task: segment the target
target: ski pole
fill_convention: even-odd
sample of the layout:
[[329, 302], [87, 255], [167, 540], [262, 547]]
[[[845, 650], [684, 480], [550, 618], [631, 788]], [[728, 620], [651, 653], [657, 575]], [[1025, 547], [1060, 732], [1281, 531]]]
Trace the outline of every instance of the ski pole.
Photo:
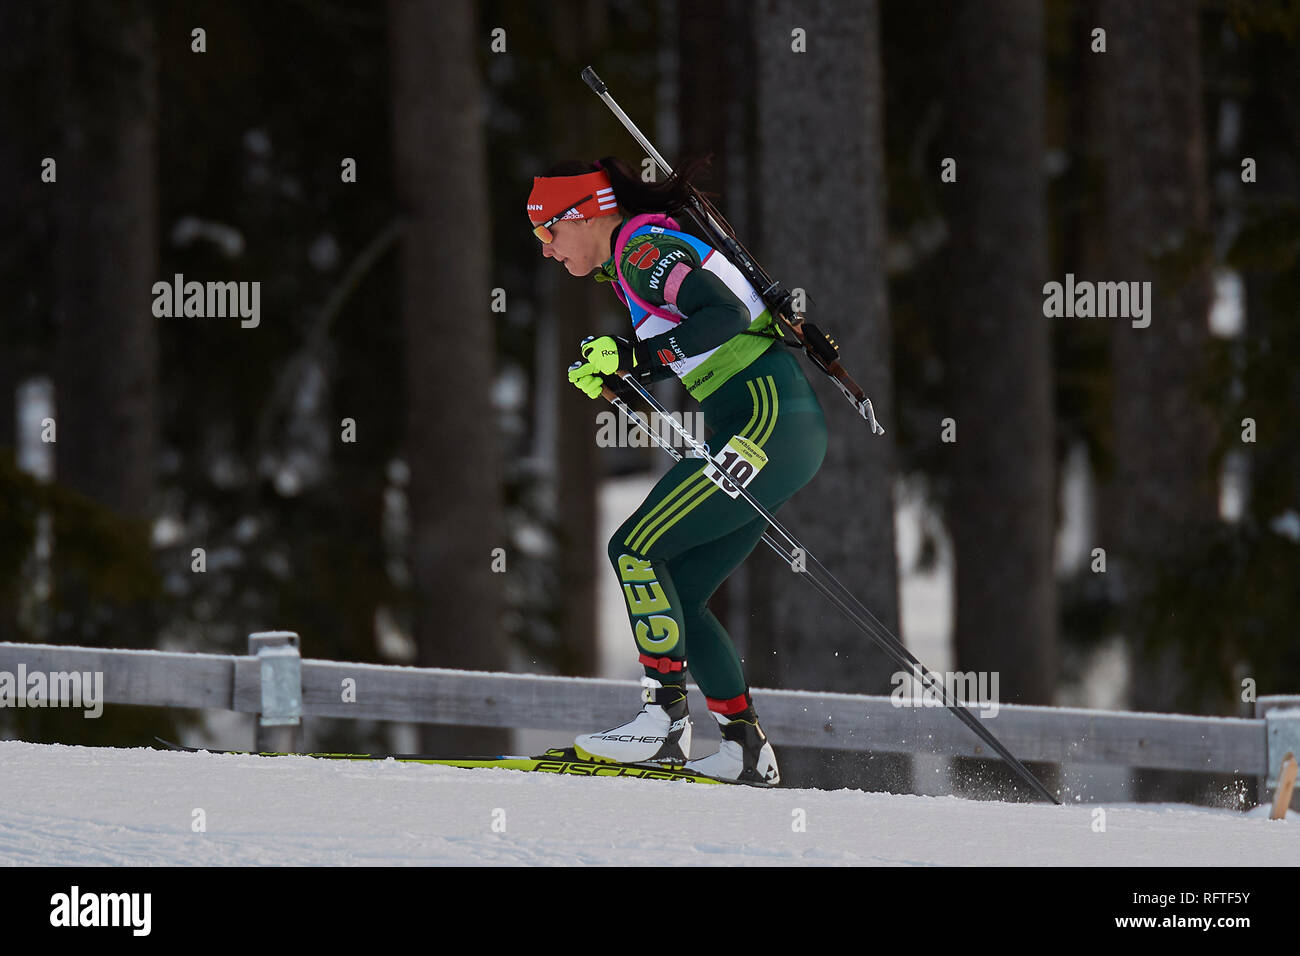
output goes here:
[[[838, 358], [838, 344], [793, 308], [793, 295], [770, 276], [739, 241], [732, 227], [712, 203], [690, 183], [684, 183], [690, 200], [685, 208], [701, 229], [745, 276], [777, 319], [788, 328], [814, 364], [830, 377], [875, 434], [884, 435], [884, 429], [877, 420], [870, 400], [842, 366]], [[586, 66], [580, 76], [600, 98], [667, 175], [673, 175], [672, 168], [617, 103], [591, 66]]]
[[[631, 373], [620, 370], [617, 374], [662, 418], [666, 419], [692, 450], [718, 473], [718, 478], [711, 478], [725, 490], [732, 486], [767, 521], [771, 529], [788, 544], [788, 551], [765, 533], [764, 538], [768, 545], [793, 568], [800, 557], [805, 559], [803, 575], [853, 623], [857, 626], [897, 664], [910, 670], [913, 676], [938, 694], [947, 708], [996, 752], [1035, 791], [1056, 805], [1061, 803], [947, 688], [941, 680], [932, 672], [832, 574], [785, 529], [739, 480], [727, 481], [728, 470], [715, 459], [708, 448], [694, 438]], [[680, 462], [681, 456], [657, 435], [606, 385], [601, 393]]]

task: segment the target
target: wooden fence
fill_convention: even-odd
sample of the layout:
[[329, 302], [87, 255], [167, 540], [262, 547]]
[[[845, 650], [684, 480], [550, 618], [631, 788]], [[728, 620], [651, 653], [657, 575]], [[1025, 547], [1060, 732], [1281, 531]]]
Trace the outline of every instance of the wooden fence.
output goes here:
[[[477, 672], [301, 659], [296, 633], [267, 632], [250, 636], [250, 653], [246, 656], [85, 648], [51, 645], [0, 643], [0, 671], [102, 673], [103, 703], [227, 710], [260, 715], [258, 749], [265, 749], [271, 727], [297, 727], [304, 718], [319, 717], [575, 732], [616, 724], [628, 717], [628, 702], [638, 684], [632, 681]], [[1261, 696], [1251, 719], [1000, 704], [995, 713], [972, 704], [970, 709], [1022, 761], [1227, 773], [1258, 777], [1261, 803], [1276, 779], [1285, 752], [1300, 753], [1300, 696]], [[768, 734], [785, 746], [989, 758], [987, 747], [943, 707], [902, 707], [889, 697], [754, 688], [752, 694]], [[692, 686], [693, 709], [703, 714], [704, 704]]]

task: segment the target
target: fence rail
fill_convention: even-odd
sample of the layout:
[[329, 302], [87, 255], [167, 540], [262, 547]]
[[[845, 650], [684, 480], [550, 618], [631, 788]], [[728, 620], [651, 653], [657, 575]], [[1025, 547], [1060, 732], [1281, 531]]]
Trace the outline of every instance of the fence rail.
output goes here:
[[[477, 672], [301, 659], [295, 633], [268, 632], [251, 636], [249, 656], [85, 648], [53, 645], [0, 643], [0, 672], [87, 672], [103, 674], [103, 703], [215, 709], [262, 715], [261, 725], [297, 725], [303, 718], [321, 717], [576, 732], [625, 720], [635, 681]], [[999, 704], [996, 714], [972, 704], [971, 710], [1023, 761], [1228, 773], [1260, 777], [1261, 800], [1274, 782], [1286, 750], [1300, 754], [1300, 696], [1260, 697], [1254, 718], [1229, 718]], [[784, 745], [859, 751], [991, 757], [981, 741], [942, 707], [901, 707], [889, 697], [754, 688], [751, 692], [769, 735]], [[703, 714], [705, 706], [692, 686], [693, 708]]]

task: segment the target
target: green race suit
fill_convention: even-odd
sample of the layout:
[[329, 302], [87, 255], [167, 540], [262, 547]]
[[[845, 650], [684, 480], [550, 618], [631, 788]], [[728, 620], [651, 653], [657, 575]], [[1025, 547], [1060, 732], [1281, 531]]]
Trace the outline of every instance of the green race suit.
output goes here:
[[[766, 310], [757, 318], [718, 276], [700, 267], [700, 257], [685, 242], [665, 234], [631, 239], [623, 251], [621, 274], [643, 300], [657, 306], [667, 301], [663, 280], [666, 271], [686, 262], [691, 271], [678, 271], [673, 298], [684, 318], [675, 328], [645, 340], [659, 358], [687, 358], [715, 350], [681, 378], [701, 403], [711, 454], [727, 467], [728, 474], [752, 475], [745, 488], [772, 513], [814, 477], [826, 453], [827, 429], [820, 404], [795, 359], [781, 342], [745, 331], [771, 325]], [[729, 494], [705, 473], [712, 469], [703, 459], [687, 458], [673, 466], [608, 542], [608, 556], [621, 583], [633, 633], [648, 675], [664, 681], [685, 679], [681, 671], [665, 671], [661, 660], [685, 661], [713, 709], [728, 714], [743, 710], [749, 690], [738, 655], [728, 634], [707, 607], [708, 598], [760, 541], [767, 525], [747, 501]], [[655, 272], [637, 265], [657, 252], [656, 260], [669, 263], [656, 285], [651, 282]], [[611, 257], [596, 279], [615, 280]], [[655, 368], [655, 378], [673, 374], [666, 363]]]

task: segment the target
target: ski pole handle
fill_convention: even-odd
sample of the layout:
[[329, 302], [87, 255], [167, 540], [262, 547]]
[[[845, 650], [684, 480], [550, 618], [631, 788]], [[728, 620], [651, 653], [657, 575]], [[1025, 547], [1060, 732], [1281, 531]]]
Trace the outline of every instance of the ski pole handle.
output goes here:
[[603, 82], [595, 72], [593, 68], [589, 65], [582, 70], [581, 77], [592, 90], [598, 95], [602, 95], [606, 93], [608, 89], [607, 85]]

